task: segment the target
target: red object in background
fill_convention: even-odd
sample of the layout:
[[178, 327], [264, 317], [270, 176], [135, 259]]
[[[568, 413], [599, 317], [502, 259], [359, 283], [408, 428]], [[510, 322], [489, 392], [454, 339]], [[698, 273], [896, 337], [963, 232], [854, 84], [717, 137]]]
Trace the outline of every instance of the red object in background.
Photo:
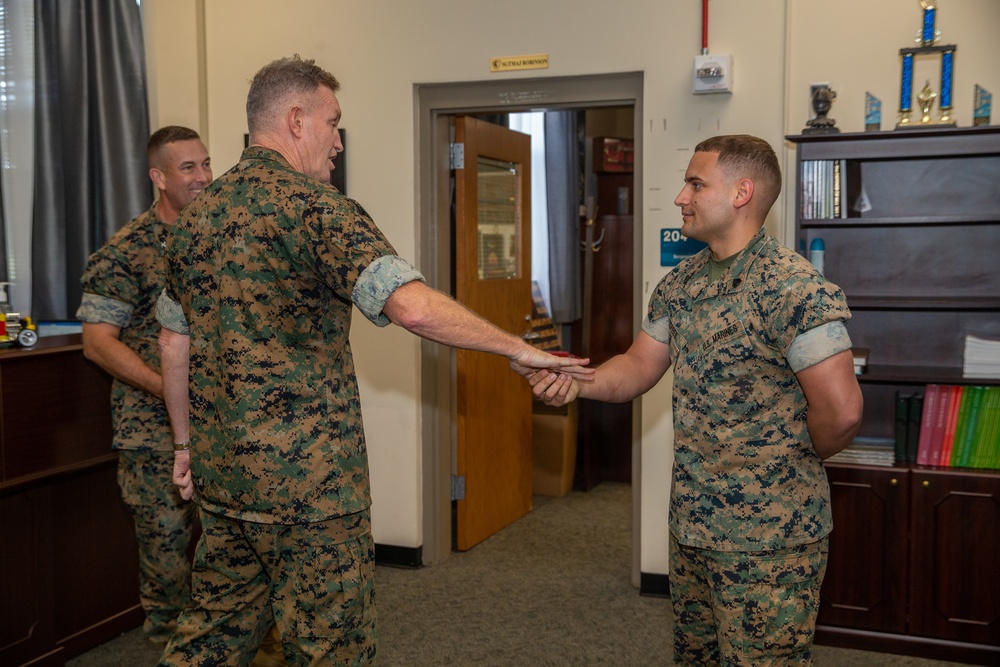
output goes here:
[[631, 173], [634, 169], [634, 141], [629, 139], [620, 139], [608, 137], [598, 137], [593, 140], [593, 172]]

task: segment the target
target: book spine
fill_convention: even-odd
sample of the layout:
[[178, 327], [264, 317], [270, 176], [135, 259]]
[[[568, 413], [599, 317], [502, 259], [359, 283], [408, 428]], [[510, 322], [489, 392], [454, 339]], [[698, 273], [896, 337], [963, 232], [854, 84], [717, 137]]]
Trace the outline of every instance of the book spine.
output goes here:
[[987, 433], [990, 427], [990, 412], [994, 398], [992, 387], [983, 387], [981, 404], [974, 434], [972, 435], [970, 447], [970, 467], [977, 468], [986, 467], [988, 460], [988, 454], [989, 448], [987, 439]]
[[935, 425], [938, 401], [941, 393], [941, 385], [935, 384], [928, 384], [925, 389], [925, 395], [923, 407], [916, 463], [920, 465], [927, 465], [931, 447], [930, 443]]
[[957, 416], [960, 404], [963, 398], [965, 389], [963, 386], [954, 386], [951, 391], [951, 396], [949, 409], [945, 424], [945, 429], [942, 440], [941, 453], [938, 465], [947, 467], [952, 465], [951, 459], [953, 447], [955, 440], [957, 421]]
[[951, 385], [942, 385], [936, 411], [934, 429], [929, 445], [930, 449], [928, 453], [927, 460], [927, 465], [938, 465], [940, 461], [941, 448], [949, 414], [950, 408], [950, 402], [954, 392], [955, 386]]
[[958, 451], [953, 465], [960, 467], [964, 466], [962, 459], [966, 433], [968, 428], [968, 423], [970, 408], [974, 394], [973, 387], [965, 387], [963, 395], [957, 412], [954, 438]]
[[996, 469], [1000, 469], [1000, 386], [992, 386], [991, 388], [993, 395], [992, 405], [990, 409], [989, 428], [985, 438], [987, 444], [988, 452], [985, 456], [986, 464], [985, 462], [984, 467]]
[[908, 401], [908, 408], [907, 443], [905, 463], [914, 463], [916, 460], [921, 430], [921, 419], [924, 397], [922, 394], [913, 394]]
[[909, 413], [909, 407], [910, 395], [897, 391], [895, 397], [895, 419], [894, 442], [894, 453], [896, 462], [906, 462], [907, 436]]

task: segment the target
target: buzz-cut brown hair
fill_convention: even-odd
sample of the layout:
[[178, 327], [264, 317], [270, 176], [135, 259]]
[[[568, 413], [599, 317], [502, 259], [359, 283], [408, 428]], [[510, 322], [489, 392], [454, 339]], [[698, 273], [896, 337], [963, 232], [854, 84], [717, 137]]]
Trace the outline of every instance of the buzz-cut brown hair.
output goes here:
[[290, 95], [298, 93], [311, 93], [323, 85], [336, 94], [341, 86], [334, 75], [315, 64], [314, 59], [302, 60], [297, 53], [291, 57], [282, 58], [271, 62], [259, 70], [252, 79], [246, 105], [248, 128], [252, 135], [272, 118], [275, 113], [282, 111], [281, 105]]
[[782, 178], [777, 156], [769, 143], [762, 139], [749, 135], [721, 135], [704, 140], [695, 147], [695, 152], [709, 152], [718, 154], [717, 164], [729, 177], [740, 178], [747, 177], [753, 181], [765, 214], [769, 211], [778, 197], [782, 184]]
[[150, 167], [154, 167], [159, 157], [160, 152], [163, 147], [169, 144], [181, 141], [192, 140], [200, 140], [200, 135], [194, 130], [183, 126], [170, 125], [161, 128], [152, 134], [147, 143], [147, 159]]

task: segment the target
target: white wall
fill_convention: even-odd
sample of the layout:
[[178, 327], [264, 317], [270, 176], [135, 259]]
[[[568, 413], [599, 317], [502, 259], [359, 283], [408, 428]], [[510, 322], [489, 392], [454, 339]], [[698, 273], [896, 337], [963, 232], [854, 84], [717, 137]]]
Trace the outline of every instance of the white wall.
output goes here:
[[[809, 116], [808, 83], [829, 81], [839, 95], [830, 114], [843, 131], [862, 131], [865, 90], [883, 99], [883, 129], [893, 127], [899, 91], [899, 48], [911, 46], [922, 19], [916, 0], [843, 0], [835, 3], [806, 0], [711, 0], [709, 50], [734, 56], [734, 95], [696, 97], [690, 93], [692, 62], [701, 45], [701, 4], [690, 0], [641, 0], [597, 1], [509, 0], [503, 3], [448, 0], [145, 0], [153, 127], [176, 122], [194, 126], [205, 135], [218, 175], [237, 161], [246, 131], [244, 105], [249, 79], [265, 62], [294, 53], [316, 60], [342, 81], [343, 126], [348, 129], [348, 186], [351, 196], [362, 202], [402, 255], [418, 261], [414, 84], [639, 71], [644, 73], [643, 143], [644, 205], [643, 291], [645, 299], [664, 272], [659, 265], [659, 229], [680, 225], [673, 202], [694, 143], [718, 133], [754, 133], [775, 145], [788, 175], [794, 154], [782, 136], [799, 133]], [[379, 543], [413, 547], [421, 544], [420, 369], [418, 340], [397, 329], [378, 330], [356, 317], [352, 338], [359, 372], [372, 467], [374, 536]], [[960, 125], [970, 125], [973, 83], [1000, 93], [999, 1], [995, 0], [950, 0], [938, 11], [943, 43], [957, 43], [954, 114]], [[650, 573], [666, 573], [666, 527], [671, 431], [667, 380], [643, 398], [641, 506], [641, 570]], [[490, 74], [490, 57], [549, 53], [549, 70]], [[768, 219], [768, 228], [786, 241], [791, 237], [783, 213], [792, 199], [789, 190]], [[936, 64], [920, 60], [914, 87], [928, 77], [937, 88]], [[198, 38], [203, 13], [204, 41]]]

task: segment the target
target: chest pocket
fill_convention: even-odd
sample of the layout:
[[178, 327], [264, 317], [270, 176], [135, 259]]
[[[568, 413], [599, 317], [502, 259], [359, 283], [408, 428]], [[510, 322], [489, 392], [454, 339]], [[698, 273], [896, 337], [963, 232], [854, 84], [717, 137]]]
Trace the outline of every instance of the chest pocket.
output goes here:
[[718, 419], [725, 421], [741, 418], [759, 411], [762, 406], [762, 400], [768, 393], [769, 378], [756, 351], [754, 343], [741, 322], [735, 321], [699, 339], [689, 351], [688, 361], [692, 374], [691, 379], [695, 386], [695, 393], [706, 408], [715, 411]]

